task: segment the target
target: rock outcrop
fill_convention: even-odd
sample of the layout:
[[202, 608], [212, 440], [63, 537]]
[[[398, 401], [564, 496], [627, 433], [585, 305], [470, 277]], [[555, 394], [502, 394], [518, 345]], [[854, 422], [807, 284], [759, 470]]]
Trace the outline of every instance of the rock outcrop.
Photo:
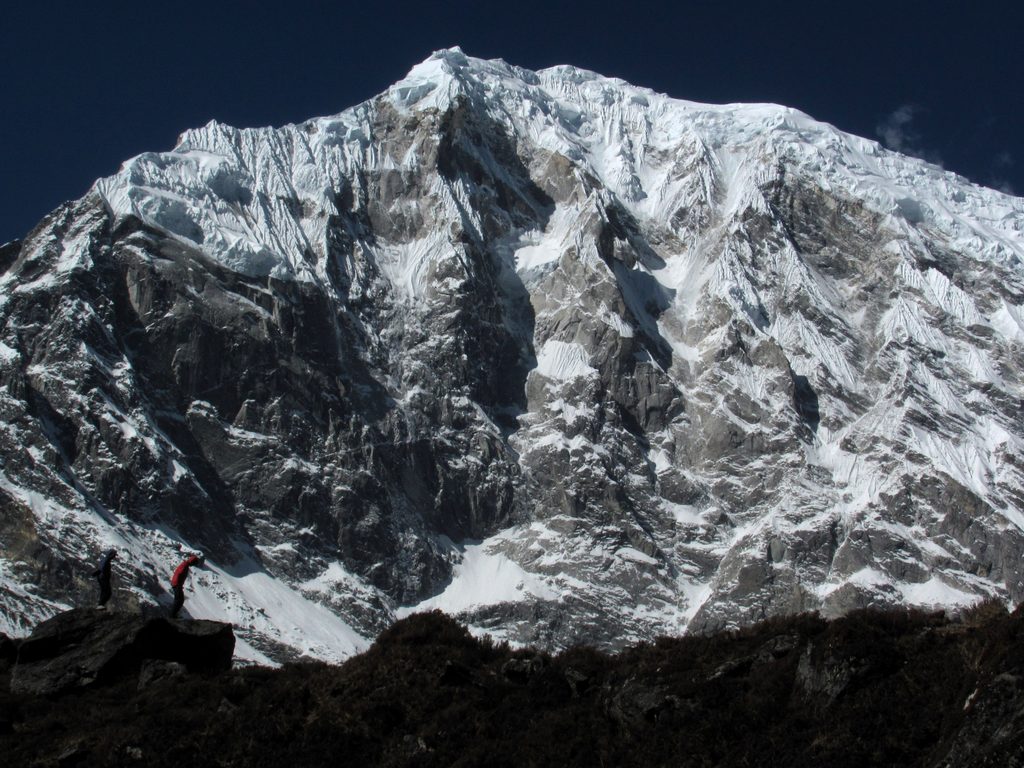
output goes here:
[[[209, 621], [188, 621], [157, 618], [144, 619], [140, 616], [88, 609], [80, 609], [60, 614], [42, 623], [26, 638], [19, 642], [16, 660], [11, 671], [11, 692], [37, 695], [58, 693], [71, 689], [104, 684], [129, 676], [137, 676], [154, 661], [174, 663], [191, 672], [213, 672], [231, 669], [235, 641], [231, 625]], [[146, 677], [154, 677], [150, 669]]]

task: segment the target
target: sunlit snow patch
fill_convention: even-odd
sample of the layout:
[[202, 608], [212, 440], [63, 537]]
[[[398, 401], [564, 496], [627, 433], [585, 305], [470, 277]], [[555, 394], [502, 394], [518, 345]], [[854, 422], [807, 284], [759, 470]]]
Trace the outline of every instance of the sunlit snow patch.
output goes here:
[[536, 372], [550, 379], [558, 381], [567, 381], [597, 373], [596, 369], [590, 366], [588, 352], [581, 344], [564, 342], [553, 340], [547, 340], [537, 356], [537, 365]]
[[546, 600], [554, 599], [559, 596], [539, 578], [527, 572], [502, 553], [489, 551], [489, 542], [465, 545], [461, 561], [454, 568], [453, 579], [443, 592], [416, 605], [400, 609], [396, 613], [400, 618], [418, 612], [438, 609], [446, 613], [455, 614], [475, 608], [510, 602], [518, 602], [530, 597]]
[[908, 605], [935, 608], [954, 606], [968, 606], [977, 602], [982, 598], [977, 594], [971, 594], [958, 589], [934, 574], [928, 581], [921, 583], [910, 583], [902, 582], [896, 585]]
[[[327, 608], [305, 597], [299, 592], [271, 576], [253, 562], [251, 571], [235, 568], [229, 571], [209, 562], [203, 568], [194, 572], [193, 581], [194, 592], [187, 598], [186, 607], [192, 616], [233, 623], [243, 636], [252, 630], [310, 656], [327, 661], [340, 661], [364, 650], [369, 642]], [[261, 654], [247, 657], [248, 643], [242, 643], [236, 650], [237, 657], [264, 663], [266, 657]]]
[[19, 584], [13, 573], [13, 563], [5, 558], [0, 557], [0, 633], [13, 637], [27, 636], [37, 624], [57, 613], [70, 609], [69, 605], [46, 599], [34, 593], [30, 585]]
[[990, 317], [991, 324], [1004, 336], [1011, 340], [1018, 342], [1024, 342], [1024, 308], [1009, 304], [1004, 301], [1001, 308]]

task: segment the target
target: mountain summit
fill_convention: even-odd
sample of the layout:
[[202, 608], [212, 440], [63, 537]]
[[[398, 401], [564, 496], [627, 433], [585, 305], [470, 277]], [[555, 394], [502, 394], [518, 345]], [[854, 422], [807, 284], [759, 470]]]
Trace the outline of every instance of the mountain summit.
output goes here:
[[1024, 356], [1024, 202], [775, 105], [705, 105], [678, 100], [570, 66], [534, 72], [450, 50], [436, 52], [385, 93], [336, 115], [278, 129], [239, 129], [215, 123], [185, 133], [171, 152], [141, 154], [0, 252], [0, 631], [16, 633], [73, 602], [89, 601], [91, 561], [116, 547], [115, 599], [149, 609], [170, 599], [167, 579], [183, 547], [207, 553], [185, 611], [236, 624], [239, 654], [260, 661], [303, 654], [336, 660], [353, 652], [400, 615], [437, 606], [484, 633], [552, 648], [583, 642], [613, 647], [654, 636], [735, 626], [773, 615], [818, 609], [826, 616], [877, 605], [960, 606], [991, 596], [1018, 603], [1024, 595]]

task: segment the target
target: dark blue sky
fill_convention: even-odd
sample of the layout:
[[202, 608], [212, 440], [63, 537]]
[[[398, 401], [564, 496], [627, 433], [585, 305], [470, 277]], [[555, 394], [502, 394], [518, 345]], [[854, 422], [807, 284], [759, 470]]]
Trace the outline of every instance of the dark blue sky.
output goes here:
[[937, 162], [980, 183], [1024, 193], [1024, 3], [893, 0], [843, 3], [648, 2], [609, 4], [524, 0], [462, 2], [254, 2], [160, 3], [35, 1], [8, 5], [0, 25], [0, 148], [4, 181], [0, 207], [0, 243], [21, 236], [61, 201], [82, 195], [95, 178], [115, 172], [123, 160], [142, 151], [170, 149], [180, 131], [215, 119], [238, 126], [277, 125], [335, 112], [377, 94], [436, 49], [459, 44], [471, 56], [503, 59], [532, 69], [568, 62], [685, 99], [710, 102], [765, 101], [787, 104], [840, 127]]

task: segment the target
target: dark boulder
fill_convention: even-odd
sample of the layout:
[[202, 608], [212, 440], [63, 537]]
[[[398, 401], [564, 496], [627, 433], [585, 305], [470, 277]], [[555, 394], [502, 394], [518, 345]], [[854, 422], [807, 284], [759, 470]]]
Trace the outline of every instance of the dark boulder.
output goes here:
[[155, 618], [147, 621], [139, 631], [137, 644], [145, 659], [159, 659], [181, 663], [191, 672], [213, 672], [231, 669], [235, 640], [231, 624], [207, 620], [174, 620]]
[[619, 687], [606, 684], [604, 708], [609, 718], [630, 731], [642, 730], [646, 724], [655, 723], [681, 707], [682, 701], [679, 696], [669, 693], [665, 686], [650, 683], [631, 676]]
[[540, 655], [515, 657], [504, 663], [501, 668], [502, 674], [505, 678], [513, 682], [524, 683], [543, 671], [545, 664], [544, 658]]
[[180, 663], [190, 672], [227, 670], [231, 667], [235, 640], [231, 625], [212, 621], [174, 621], [161, 618], [146, 619], [140, 616], [89, 609], [76, 609], [53, 617], [37, 626], [30, 636], [21, 642], [11, 677], [11, 690], [15, 693], [50, 694], [73, 688], [105, 683], [129, 675], [137, 677], [146, 660], [159, 660]]
[[17, 642], [8, 637], [4, 634], [0, 632], [0, 671], [6, 670], [13, 664], [17, 656], [18, 646]]

